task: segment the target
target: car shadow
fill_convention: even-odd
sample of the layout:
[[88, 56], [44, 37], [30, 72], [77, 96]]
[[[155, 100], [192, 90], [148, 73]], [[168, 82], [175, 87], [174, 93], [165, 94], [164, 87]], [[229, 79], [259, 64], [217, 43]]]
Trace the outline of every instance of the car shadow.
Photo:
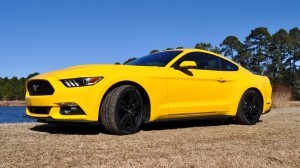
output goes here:
[[106, 134], [108, 134], [107, 133], [103, 127], [104, 126], [98, 125], [61, 125], [45, 124], [41, 124], [43, 125], [38, 125], [31, 128], [30, 129], [30, 130], [39, 132], [43, 132], [53, 134], [58, 134], [75, 135], [96, 135], [101, 133]]
[[[209, 127], [224, 126], [232, 124], [236, 124], [230, 119], [226, 118], [222, 118], [218, 119], [203, 119], [183, 120], [179, 120], [161, 121], [149, 123], [146, 123], [142, 125], [140, 130], [146, 131], [165, 130], [169, 130], [186, 128], [199, 127]], [[62, 125], [44, 124], [40, 124], [42, 125], [37, 125], [31, 128], [30, 129], [30, 130], [38, 132], [43, 132], [53, 134], [79, 135], [91, 135], [104, 134], [108, 134], [102, 125]], [[258, 122], [262, 122], [260, 119]]]
[[229, 125], [233, 123], [234, 122], [230, 119], [226, 118], [220, 118], [218, 119], [202, 119], [184, 120], [178, 120], [162, 121], [150, 123], [147, 123], [142, 126], [142, 130], [144, 131], [161, 130], [165, 130], [178, 129], [194, 127], [203, 127], [220, 126]]

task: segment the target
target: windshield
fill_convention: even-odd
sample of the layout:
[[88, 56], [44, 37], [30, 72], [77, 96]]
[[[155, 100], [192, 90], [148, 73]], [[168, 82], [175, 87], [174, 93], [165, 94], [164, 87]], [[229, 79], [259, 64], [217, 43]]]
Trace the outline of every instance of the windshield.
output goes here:
[[169, 62], [182, 52], [183, 51], [167, 51], [163, 52], [160, 52], [148, 55], [142, 57], [132, 61], [126, 64], [129, 65], [148, 66], [157, 66], [162, 67], [166, 66]]

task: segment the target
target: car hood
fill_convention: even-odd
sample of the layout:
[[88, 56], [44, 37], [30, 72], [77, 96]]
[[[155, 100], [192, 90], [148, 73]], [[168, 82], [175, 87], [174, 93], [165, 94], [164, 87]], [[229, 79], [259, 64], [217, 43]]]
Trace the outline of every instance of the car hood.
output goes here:
[[123, 65], [93, 64], [89, 65], [82, 65], [74, 66], [49, 72], [41, 74], [33, 78], [38, 78], [44, 76], [54, 76], [60, 79], [76, 78], [85, 77], [103, 76], [112, 75], [119, 75], [125, 72], [129, 72], [129, 74], [135, 74], [142, 71], [146, 73], [147, 71], [151, 73], [151, 69], [156, 68], [156, 69], [161, 67], [151, 67], [141, 66]]

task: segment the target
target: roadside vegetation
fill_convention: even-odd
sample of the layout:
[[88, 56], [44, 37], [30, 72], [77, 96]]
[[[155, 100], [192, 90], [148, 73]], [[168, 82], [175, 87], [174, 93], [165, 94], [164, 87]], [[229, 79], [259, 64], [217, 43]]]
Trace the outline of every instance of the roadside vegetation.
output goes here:
[[[286, 104], [285, 101], [291, 99], [300, 100], [300, 33], [300, 29], [297, 27], [288, 30], [281, 29], [271, 35], [266, 27], [257, 27], [251, 31], [247, 37], [242, 42], [235, 36], [230, 35], [225, 38], [219, 46], [214, 46], [211, 44], [202, 42], [195, 44], [195, 48], [207, 50], [222, 54], [227, 57], [230, 58], [249, 70], [254, 73], [268, 76], [273, 87], [273, 94], [274, 107], [281, 107]], [[19, 78], [15, 77], [9, 78], [0, 78], [0, 100], [23, 100], [25, 95], [25, 81], [31, 77], [36, 75], [39, 73], [34, 73], [25, 78]], [[123, 63], [125, 64], [137, 58], [130, 58]], [[160, 52], [159, 50], [155, 49], [150, 51], [150, 53]], [[174, 48], [166, 48], [166, 50], [170, 50]], [[184, 48], [184, 47], [181, 46], [177, 49]], [[114, 64], [122, 64], [118, 62], [117, 62]]]
[[292, 99], [292, 89], [286, 86], [280, 85], [273, 87], [272, 100], [272, 108], [278, 108], [291, 106], [290, 102]]

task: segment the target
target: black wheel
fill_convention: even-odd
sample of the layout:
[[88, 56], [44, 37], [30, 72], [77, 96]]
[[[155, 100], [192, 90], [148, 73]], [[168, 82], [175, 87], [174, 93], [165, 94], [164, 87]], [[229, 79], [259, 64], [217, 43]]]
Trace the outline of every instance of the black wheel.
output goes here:
[[235, 118], [236, 122], [240, 124], [247, 125], [251, 125], [256, 124], [259, 119], [263, 109], [263, 102], [261, 96], [254, 90], [247, 90], [243, 95], [239, 103], [237, 114]]
[[138, 90], [134, 87], [130, 85], [123, 85], [118, 87], [117, 87], [110, 91], [105, 98], [101, 106], [100, 113], [100, 117], [103, 125], [105, 129], [108, 133], [121, 135], [130, 134], [134, 133], [138, 131], [142, 123], [143, 116], [144, 110], [142, 97]]

